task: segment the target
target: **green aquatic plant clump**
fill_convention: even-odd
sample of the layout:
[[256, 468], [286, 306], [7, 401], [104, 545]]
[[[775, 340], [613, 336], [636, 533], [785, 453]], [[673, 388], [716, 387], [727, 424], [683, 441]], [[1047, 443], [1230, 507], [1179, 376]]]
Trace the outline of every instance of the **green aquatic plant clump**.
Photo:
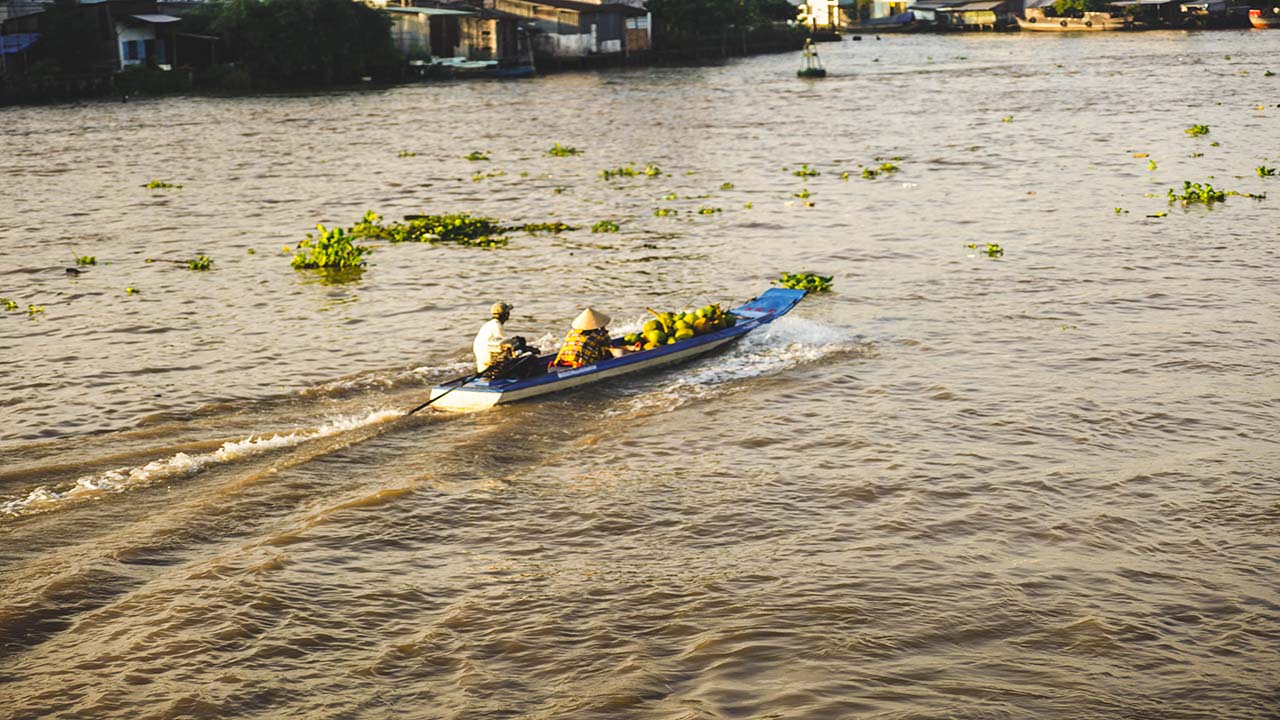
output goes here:
[[965, 246], [978, 251], [991, 257], [1002, 256], [1005, 250], [999, 245], [995, 243], [985, 243], [981, 245], [974, 243], [970, 243]]
[[1203, 184], [1184, 181], [1183, 193], [1179, 194], [1173, 189], [1169, 189], [1167, 194], [1170, 202], [1179, 201], [1184, 204], [1199, 203], [1208, 205], [1218, 202], [1225, 201], [1228, 193], [1226, 191], [1218, 190], [1208, 183]]
[[783, 272], [779, 278], [771, 283], [784, 288], [804, 290], [811, 293], [818, 293], [831, 291], [833, 276], [821, 276], [811, 273], [791, 273]]
[[395, 222], [384, 224], [381, 217], [370, 210], [350, 230], [350, 234], [356, 237], [386, 241], [392, 243], [419, 242], [449, 242], [469, 246], [492, 247], [506, 244], [507, 240], [503, 236], [505, 229], [495, 219], [473, 216], [468, 213], [410, 216], [405, 223]]
[[189, 269], [195, 271], [204, 271], [211, 270], [214, 262], [208, 257], [204, 255], [200, 255], [196, 258], [185, 262], [188, 268]]
[[802, 164], [800, 168], [796, 170], [794, 170], [792, 174], [798, 177], [815, 177], [820, 175], [820, 172], [815, 169], [811, 168], [806, 164]]
[[602, 170], [599, 172], [599, 176], [606, 181], [619, 177], [635, 177], [639, 175], [641, 171], [637, 171], [634, 166], [629, 164], [628, 166]]
[[655, 217], [666, 217], [678, 215], [678, 210], [671, 208], [656, 208], [653, 213]]
[[1193, 137], [1203, 136], [1210, 132], [1209, 126], [1201, 124], [1196, 124], [1184, 130], [1185, 133]]
[[163, 180], [158, 179], [154, 179], [143, 185], [142, 187], [155, 190], [160, 189], [166, 190], [173, 189], [181, 189], [183, 186], [179, 184], [173, 184]]
[[565, 157], [579, 155], [583, 154], [583, 151], [574, 147], [562, 145], [557, 142], [546, 152], [550, 155], [558, 157]]
[[1208, 183], [1203, 184], [1184, 181], [1183, 192], [1178, 194], [1174, 189], [1168, 190], [1167, 195], [1170, 202], [1179, 201], [1183, 206], [1198, 203], [1209, 205], [1219, 202], [1224, 202], [1228, 196], [1244, 197], [1257, 200], [1262, 200], [1266, 198], [1266, 193], [1243, 193], [1233, 190], [1218, 190]]
[[75, 262], [77, 266], [93, 266], [97, 264], [95, 256], [89, 256], [75, 256]]
[[469, 161], [489, 161], [490, 159], [489, 155], [485, 152], [480, 151], [476, 150], [463, 157]]
[[6, 311], [14, 311], [18, 309], [19, 305], [17, 302], [11, 299], [0, 297], [0, 308], [2, 308]]
[[410, 217], [408, 223], [404, 225], [397, 223], [393, 226], [396, 232], [391, 242], [446, 242], [479, 247], [496, 247], [506, 245], [508, 240], [504, 235], [506, 229], [494, 219], [480, 216], [473, 216], [468, 213], [424, 215]]
[[409, 215], [404, 222], [383, 223], [383, 218], [373, 211], [369, 211], [351, 228], [350, 233], [356, 237], [398, 243], [412, 242], [445, 243], [488, 248], [508, 245], [506, 234], [510, 232], [547, 233], [558, 233], [576, 230], [575, 226], [558, 221], [505, 226], [496, 219], [464, 213]]
[[605, 233], [618, 232], [620, 228], [619, 224], [610, 220], [603, 220], [594, 224], [591, 228], [591, 232], [596, 233]]
[[364, 257], [372, 252], [371, 248], [353, 243], [354, 234], [346, 232], [343, 228], [326, 229], [323, 225], [317, 224], [318, 236], [309, 235], [297, 245], [297, 252], [292, 256], [291, 265], [296, 269], [342, 269], [360, 267], [365, 264]]
[[1255, 168], [1256, 174], [1260, 177], [1272, 177], [1276, 175], [1276, 169], [1263, 165]]
[[532, 234], [545, 233], [557, 234], [563, 232], [576, 230], [577, 228], [562, 222], [558, 222], [535, 223], [529, 223], [524, 225], [516, 226], [509, 229], [525, 231]]

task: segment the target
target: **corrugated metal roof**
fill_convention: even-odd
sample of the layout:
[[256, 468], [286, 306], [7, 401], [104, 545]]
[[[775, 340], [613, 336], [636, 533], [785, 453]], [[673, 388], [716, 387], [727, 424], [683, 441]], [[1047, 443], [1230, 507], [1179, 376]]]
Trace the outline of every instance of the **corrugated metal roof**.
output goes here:
[[977, 2], [970, 2], [960, 5], [946, 8], [951, 11], [987, 11], [992, 10], [1004, 4], [1005, 0], [984, 0]]
[[441, 8], [425, 7], [401, 7], [389, 6], [382, 9], [389, 12], [393, 12], [424, 15], [431, 16], [465, 16], [474, 15], [474, 12]]
[[13, 54], [21, 52], [25, 50], [39, 40], [39, 33], [11, 33], [9, 34], [0, 35], [0, 54]]
[[939, 10], [949, 8], [958, 5], [963, 4], [966, 0], [920, 0], [919, 2], [915, 2], [908, 6], [908, 9], [916, 8], [923, 10]]
[[129, 16], [135, 19], [154, 24], [164, 24], [181, 21], [181, 18], [169, 15], [159, 14], [137, 14]]
[[580, 2], [573, 0], [520, 0], [532, 5], [539, 5], [583, 13], [591, 13], [608, 12], [632, 15], [646, 15], [647, 11], [631, 6], [615, 3], [596, 4], [587, 2]]

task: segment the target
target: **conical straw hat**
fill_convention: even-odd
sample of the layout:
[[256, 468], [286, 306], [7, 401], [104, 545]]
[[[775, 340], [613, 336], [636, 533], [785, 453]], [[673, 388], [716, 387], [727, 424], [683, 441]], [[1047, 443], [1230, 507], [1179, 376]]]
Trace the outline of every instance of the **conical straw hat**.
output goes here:
[[580, 330], [590, 330], [606, 327], [610, 320], [608, 316], [600, 312], [594, 310], [588, 307], [575, 319], [572, 325], [573, 329]]

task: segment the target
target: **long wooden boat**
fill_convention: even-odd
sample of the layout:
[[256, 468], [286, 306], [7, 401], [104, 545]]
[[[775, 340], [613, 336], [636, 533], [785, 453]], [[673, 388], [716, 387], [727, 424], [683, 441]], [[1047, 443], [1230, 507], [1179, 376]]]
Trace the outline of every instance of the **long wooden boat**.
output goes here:
[[1140, 25], [1126, 16], [1114, 17], [1108, 12], [1085, 12], [1081, 18], [1047, 17], [1041, 9], [1031, 8], [1026, 10], [1027, 18], [1015, 17], [1019, 28], [1024, 31], [1049, 32], [1090, 32], [1140, 29]]
[[[802, 290], [772, 288], [759, 296], [730, 311], [739, 318], [736, 325], [646, 351], [633, 352], [578, 368], [547, 368], [555, 353], [538, 357], [539, 373], [528, 378], [516, 379], [501, 378], [491, 380], [469, 376], [452, 380], [432, 388], [431, 403], [436, 408], [453, 411], [474, 411], [584, 385], [589, 383], [651, 369], [693, 358], [730, 344], [748, 333], [773, 321], [790, 311], [807, 294]], [[613, 344], [620, 347], [623, 343], [622, 338], [614, 338]]]
[[1280, 29], [1280, 15], [1271, 15], [1265, 14], [1265, 11], [1260, 9], [1249, 9], [1249, 20], [1253, 28], [1262, 29]]

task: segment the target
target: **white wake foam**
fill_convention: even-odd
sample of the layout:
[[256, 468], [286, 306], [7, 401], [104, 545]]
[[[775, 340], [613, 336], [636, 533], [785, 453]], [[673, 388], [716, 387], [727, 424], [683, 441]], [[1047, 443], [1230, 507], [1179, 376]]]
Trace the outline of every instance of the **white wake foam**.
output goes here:
[[213, 452], [191, 455], [180, 452], [167, 458], [156, 460], [141, 466], [121, 468], [78, 478], [63, 487], [40, 486], [24, 496], [0, 503], [0, 516], [20, 516], [45, 512], [78, 501], [98, 497], [106, 493], [118, 493], [179, 477], [190, 476], [209, 466], [230, 462], [386, 421], [404, 414], [403, 410], [383, 409], [361, 416], [347, 416], [334, 418], [317, 427], [267, 435], [253, 435], [242, 440], [227, 442]]
[[862, 346], [855, 332], [849, 329], [800, 318], [784, 317], [746, 336], [727, 352], [697, 362], [676, 372], [674, 378], [665, 379], [656, 387], [648, 385], [639, 389], [638, 394], [620, 413], [641, 411], [662, 407], [670, 408], [722, 391], [726, 384], [741, 380], [778, 374], [790, 368], [818, 361], [835, 354], [859, 350]]

